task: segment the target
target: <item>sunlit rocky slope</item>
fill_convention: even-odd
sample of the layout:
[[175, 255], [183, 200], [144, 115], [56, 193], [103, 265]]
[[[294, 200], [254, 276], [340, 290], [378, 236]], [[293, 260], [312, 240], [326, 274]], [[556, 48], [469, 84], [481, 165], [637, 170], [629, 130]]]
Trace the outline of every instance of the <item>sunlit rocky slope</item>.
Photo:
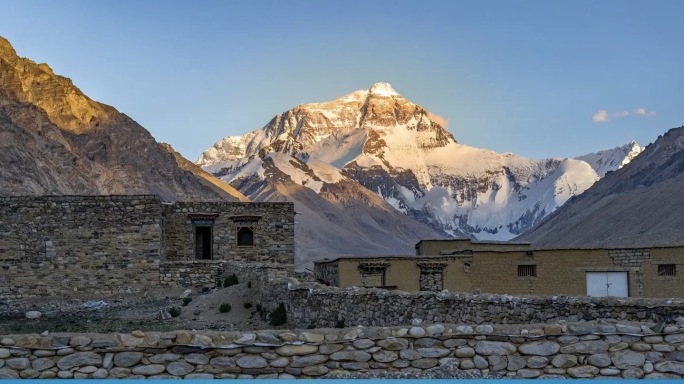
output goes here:
[[0, 36], [0, 195], [93, 194], [157, 194], [168, 200], [191, 200], [246, 199], [242, 194], [218, 181], [157, 142], [150, 133], [130, 118], [109, 106], [93, 101], [81, 92], [69, 79], [56, 75], [47, 64], [38, 64], [28, 59], [19, 57], [8, 41]]

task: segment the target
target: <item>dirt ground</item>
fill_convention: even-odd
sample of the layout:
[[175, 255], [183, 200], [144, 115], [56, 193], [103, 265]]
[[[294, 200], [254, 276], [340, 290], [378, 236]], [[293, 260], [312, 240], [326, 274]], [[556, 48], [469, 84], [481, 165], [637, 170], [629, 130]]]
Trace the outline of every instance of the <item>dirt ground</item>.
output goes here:
[[[171, 289], [135, 295], [123, 295], [101, 300], [73, 300], [67, 303], [37, 301], [19, 308], [6, 305], [0, 307], [0, 334], [22, 333], [63, 332], [128, 332], [138, 329], [145, 331], [167, 331], [185, 329], [241, 330], [276, 329], [280, 327], [270, 325], [264, 320], [266, 313], [260, 314], [257, 310], [258, 305], [263, 304], [255, 301], [254, 292], [245, 281], [226, 288], [218, 288], [205, 292], [194, 288], [188, 297], [192, 299], [184, 305], [184, 300], [180, 298], [187, 289]], [[24, 313], [29, 310], [37, 310], [42, 313], [41, 318], [27, 320]], [[180, 310], [180, 315], [163, 320], [160, 315], [163, 312], [171, 314], [174, 307]], [[220, 312], [221, 304], [229, 304], [231, 308], [228, 312]]]

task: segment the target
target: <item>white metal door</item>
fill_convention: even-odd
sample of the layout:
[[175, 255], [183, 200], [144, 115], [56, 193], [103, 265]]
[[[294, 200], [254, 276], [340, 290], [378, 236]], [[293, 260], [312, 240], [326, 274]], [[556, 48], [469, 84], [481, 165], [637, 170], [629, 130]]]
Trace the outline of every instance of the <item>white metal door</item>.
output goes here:
[[628, 297], [628, 276], [627, 272], [586, 272], [587, 290], [587, 295], [594, 297], [614, 296], [617, 297]]

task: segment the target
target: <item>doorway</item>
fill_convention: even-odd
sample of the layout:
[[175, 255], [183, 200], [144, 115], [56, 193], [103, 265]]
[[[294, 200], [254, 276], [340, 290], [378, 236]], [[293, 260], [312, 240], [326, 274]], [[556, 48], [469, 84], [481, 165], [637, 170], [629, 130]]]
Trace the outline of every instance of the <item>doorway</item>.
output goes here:
[[212, 226], [195, 226], [195, 255], [197, 259], [209, 260], [212, 259]]
[[628, 286], [628, 272], [614, 272], [586, 272], [587, 292], [587, 296], [596, 297], [604, 297], [608, 296], [621, 297], [629, 297]]

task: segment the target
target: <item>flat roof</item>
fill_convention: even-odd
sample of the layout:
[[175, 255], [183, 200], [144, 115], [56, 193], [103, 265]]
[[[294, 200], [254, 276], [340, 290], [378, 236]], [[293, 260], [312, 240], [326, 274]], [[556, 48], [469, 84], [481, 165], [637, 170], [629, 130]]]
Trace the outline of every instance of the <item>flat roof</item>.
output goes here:
[[[497, 253], [547, 251], [575, 250], [580, 251], [585, 250], [589, 251], [594, 250], [604, 250], [608, 251], [615, 250], [634, 250], [655, 249], [684, 248], [684, 245], [659, 245], [657, 246], [633, 247], [570, 247], [564, 248], [560, 247], [550, 248], [539, 248], [523, 250], [462, 250], [462, 252], [482, 253], [486, 252], [493, 253]], [[356, 256], [352, 255], [347, 255], [339, 256], [330, 259], [326, 258], [314, 261], [314, 264], [319, 263], [327, 263], [341, 260], [368, 259], [418, 259], [441, 258], [456, 258], [460, 256], [469, 256], [469, 254], [450, 254], [446, 255], [360, 255]]]
[[462, 242], [466, 241], [472, 244], [476, 244], [487, 245], [489, 244], [494, 245], [531, 245], [531, 242], [519, 241], [492, 240], [477, 240], [466, 238], [455, 238], [451, 239], [424, 239], [419, 241], [416, 246], [424, 242]]
[[315, 260], [314, 263], [326, 263], [333, 262], [341, 260], [353, 260], [358, 259], [360, 260], [373, 259], [422, 259], [435, 258], [440, 259], [457, 257], [462, 255], [455, 255], [451, 254], [449, 255], [419, 255], [421, 256], [413, 255], [373, 255], [351, 256], [352, 255], [339, 256], [332, 259], [326, 259]]

